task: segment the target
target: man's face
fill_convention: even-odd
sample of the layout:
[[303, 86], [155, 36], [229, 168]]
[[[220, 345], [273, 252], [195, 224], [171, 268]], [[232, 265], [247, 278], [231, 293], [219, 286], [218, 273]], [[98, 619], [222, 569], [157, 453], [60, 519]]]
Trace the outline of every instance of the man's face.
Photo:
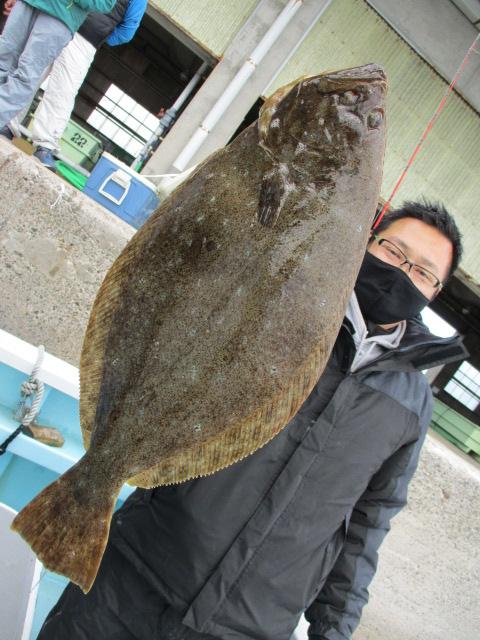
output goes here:
[[[443, 283], [449, 272], [453, 254], [453, 249], [451, 241], [435, 228], [419, 220], [412, 218], [402, 218], [394, 222], [386, 229], [378, 233], [379, 237], [390, 241], [403, 252], [410, 262], [415, 264], [433, 274]], [[432, 286], [427, 277], [421, 277], [421, 270], [417, 269], [415, 274], [406, 262], [401, 267], [410, 277], [412, 281], [422, 294], [430, 300], [441, 290]], [[396, 257], [388, 251], [388, 245], [384, 244], [380, 245], [375, 240], [369, 243], [368, 251], [380, 259], [391, 264], [396, 264]]]

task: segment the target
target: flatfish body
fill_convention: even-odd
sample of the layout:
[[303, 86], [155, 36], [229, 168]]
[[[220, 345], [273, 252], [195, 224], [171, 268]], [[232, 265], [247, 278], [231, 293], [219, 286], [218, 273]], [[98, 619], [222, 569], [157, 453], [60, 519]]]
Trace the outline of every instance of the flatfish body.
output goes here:
[[16, 518], [12, 527], [20, 532], [48, 568], [66, 575], [86, 591], [92, 586], [106, 543], [113, 506], [123, 482], [148, 487], [177, 482], [212, 473], [243, 458], [265, 444], [288, 423], [318, 380], [337, 336], [364, 252], [380, 189], [385, 137], [384, 110], [386, 79], [380, 66], [367, 66], [303, 79], [279, 90], [265, 104], [258, 120], [227, 147], [210, 156], [159, 208], [132, 239], [107, 273], [92, 309], [81, 356], [81, 423], [87, 452], [81, 461], [32, 501]]

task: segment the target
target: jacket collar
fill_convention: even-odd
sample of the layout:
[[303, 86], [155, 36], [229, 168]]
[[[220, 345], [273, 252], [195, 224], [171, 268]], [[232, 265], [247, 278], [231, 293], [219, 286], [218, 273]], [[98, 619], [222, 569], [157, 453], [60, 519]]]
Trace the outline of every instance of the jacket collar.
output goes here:
[[415, 318], [407, 321], [406, 329], [402, 340], [399, 346], [395, 351], [395, 357], [408, 360], [416, 369], [425, 369], [467, 358], [469, 354], [463, 343], [463, 337], [459, 335], [455, 335], [449, 338], [442, 338], [431, 333], [419, 315]]
[[[361, 371], [372, 368], [390, 369], [421, 370], [432, 368], [436, 366], [468, 358], [469, 354], [463, 343], [463, 336], [456, 335], [446, 339], [432, 334], [422, 320], [420, 314], [416, 318], [407, 320], [405, 331], [399, 345], [395, 348], [387, 350], [374, 360], [356, 371]], [[345, 316], [343, 325], [351, 335], [354, 329], [352, 324]]]

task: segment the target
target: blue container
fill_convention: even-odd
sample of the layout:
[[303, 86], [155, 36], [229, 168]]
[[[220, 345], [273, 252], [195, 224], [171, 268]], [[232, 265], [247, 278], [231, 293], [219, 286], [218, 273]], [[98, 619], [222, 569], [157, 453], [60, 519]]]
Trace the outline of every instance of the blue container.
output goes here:
[[83, 191], [87, 195], [136, 228], [139, 228], [157, 207], [159, 202], [154, 185], [135, 171], [107, 152], [104, 152], [92, 171]]

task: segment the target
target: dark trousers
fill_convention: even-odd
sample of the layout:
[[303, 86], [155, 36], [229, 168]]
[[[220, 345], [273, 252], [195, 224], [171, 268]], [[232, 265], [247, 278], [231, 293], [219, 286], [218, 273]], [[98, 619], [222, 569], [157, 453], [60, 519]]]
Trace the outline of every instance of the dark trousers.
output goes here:
[[212, 636], [194, 631], [181, 623], [182, 615], [171, 608], [130, 563], [114, 546], [108, 544], [98, 575], [90, 592], [86, 595], [75, 585], [70, 583], [48, 616], [36, 640], [215, 640]]

